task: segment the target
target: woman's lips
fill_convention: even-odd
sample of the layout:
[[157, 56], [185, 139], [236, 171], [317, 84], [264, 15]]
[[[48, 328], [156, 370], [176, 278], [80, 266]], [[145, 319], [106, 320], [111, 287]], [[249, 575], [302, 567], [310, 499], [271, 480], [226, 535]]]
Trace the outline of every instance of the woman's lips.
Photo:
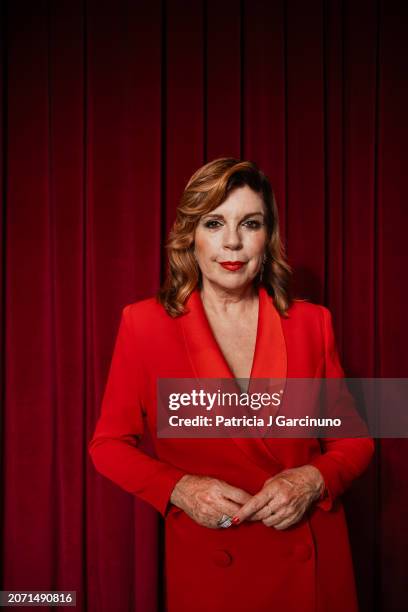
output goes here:
[[230, 271], [236, 271], [240, 269], [244, 266], [246, 262], [219, 262], [222, 267]]

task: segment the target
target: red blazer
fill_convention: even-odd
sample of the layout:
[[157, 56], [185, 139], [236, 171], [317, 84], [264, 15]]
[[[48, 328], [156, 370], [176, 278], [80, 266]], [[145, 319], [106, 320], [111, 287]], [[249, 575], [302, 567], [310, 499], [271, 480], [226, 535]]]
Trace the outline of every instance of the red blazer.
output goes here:
[[[156, 436], [156, 378], [233, 378], [232, 373], [215, 339], [196, 288], [187, 302], [189, 312], [173, 320], [153, 297], [128, 305], [123, 310], [99, 419], [88, 449], [96, 469], [124, 489], [153, 505], [165, 519], [165, 562], [168, 612], [212, 611], [265, 612], [275, 610], [289, 612], [352, 612], [357, 610], [353, 569], [343, 507], [339, 495], [368, 467], [375, 446], [371, 438], [282, 439], [164, 439]], [[237, 527], [215, 530], [199, 526], [186, 513], [168, 501], [177, 481], [186, 473], [208, 475], [222, 479], [253, 494], [259, 491], [267, 478], [285, 469], [306, 464], [315, 465], [322, 473], [326, 486], [326, 497], [315, 503], [298, 524], [281, 531], [249, 520]], [[281, 318], [265, 288], [259, 290], [259, 319], [251, 378], [331, 378], [345, 376], [338, 357], [329, 309], [306, 302], [296, 302], [289, 308], [289, 319]], [[137, 447], [146, 426], [150, 428], [157, 457], [150, 457]]]

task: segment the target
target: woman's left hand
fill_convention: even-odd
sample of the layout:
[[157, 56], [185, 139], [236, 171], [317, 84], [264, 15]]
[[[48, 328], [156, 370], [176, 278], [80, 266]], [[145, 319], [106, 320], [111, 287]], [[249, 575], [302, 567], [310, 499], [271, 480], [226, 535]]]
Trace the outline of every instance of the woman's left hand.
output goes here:
[[302, 517], [313, 501], [319, 498], [324, 488], [324, 480], [319, 470], [310, 464], [299, 467], [285, 470], [266, 480], [262, 489], [242, 506], [236, 516], [239, 520], [234, 523], [238, 524], [247, 519], [252, 521], [261, 520], [267, 526], [280, 530], [285, 529], [298, 522]]

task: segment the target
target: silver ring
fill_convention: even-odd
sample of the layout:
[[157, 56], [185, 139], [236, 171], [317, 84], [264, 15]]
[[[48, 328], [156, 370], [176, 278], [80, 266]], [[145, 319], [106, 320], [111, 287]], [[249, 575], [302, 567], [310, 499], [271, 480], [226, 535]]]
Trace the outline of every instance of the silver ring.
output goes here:
[[232, 518], [227, 515], [224, 514], [218, 521], [217, 524], [218, 527], [223, 528], [227, 528], [231, 526], [232, 524]]

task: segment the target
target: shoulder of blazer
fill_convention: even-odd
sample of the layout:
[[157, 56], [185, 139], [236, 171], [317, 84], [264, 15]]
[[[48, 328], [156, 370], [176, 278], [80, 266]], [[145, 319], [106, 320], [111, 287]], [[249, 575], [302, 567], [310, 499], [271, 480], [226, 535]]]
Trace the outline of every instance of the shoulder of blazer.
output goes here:
[[290, 318], [297, 319], [317, 319], [323, 321], [324, 316], [331, 316], [329, 310], [325, 306], [318, 304], [313, 303], [305, 300], [294, 300], [288, 310], [289, 320]]
[[293, 301], [288, 311], [288, 318], [281, 317], [282, 324], [287, 330], [291, 329], [296, 332], [301, 329], [307, 329], [324, 340], [329, 330], [332, 329], [332, 316], [330, 310], [325, 306], [302, 300]]
[[133, 328], [141, 330], [150, 330], [159, 328], [166, 326], [174, 320], [168, 314], [163, 306], [157, 301], [156, 297], [150, 297], [129, 304], [123, 307], [123, 311], [124, 315]]

